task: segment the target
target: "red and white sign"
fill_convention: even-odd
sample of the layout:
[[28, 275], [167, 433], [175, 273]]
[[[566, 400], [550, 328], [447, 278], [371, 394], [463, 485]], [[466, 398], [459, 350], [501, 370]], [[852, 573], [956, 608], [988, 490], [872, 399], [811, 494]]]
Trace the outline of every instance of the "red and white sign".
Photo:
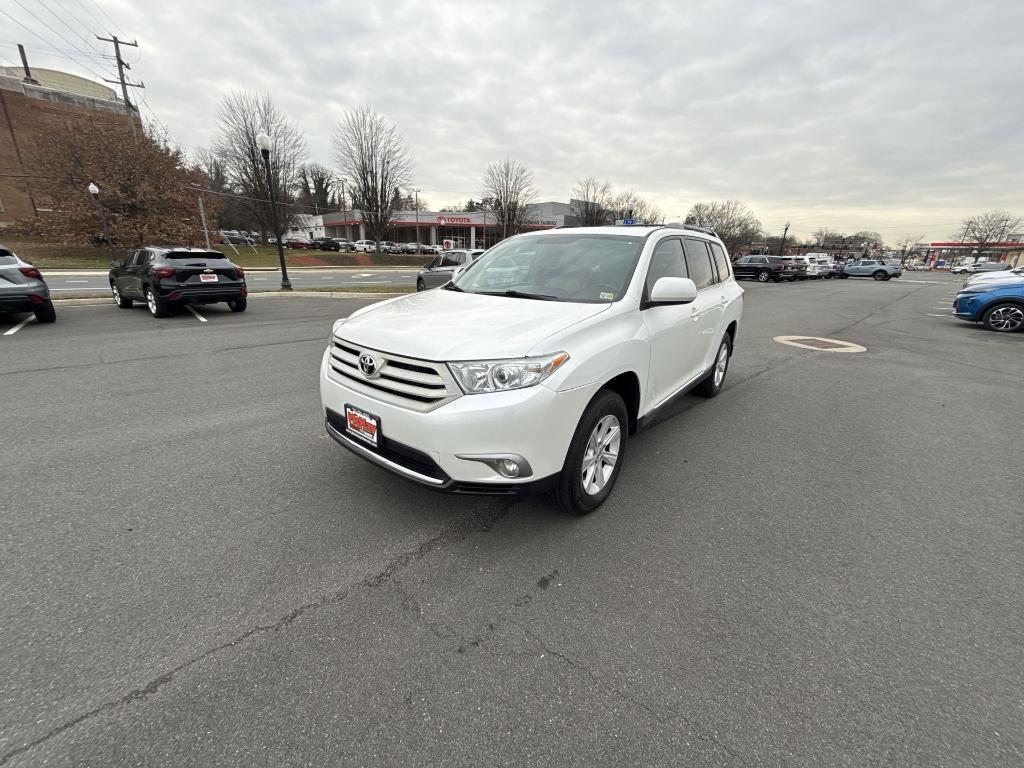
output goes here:
[[439, 216], [437, 219], [437, 223], [443, 226], [461, 224], [471, 224], [471, 217], [465, 216]]
[[447, 239], [442, 241], [442, 250], [447, 251], [452, 250], [454, 246], [453, 240]]

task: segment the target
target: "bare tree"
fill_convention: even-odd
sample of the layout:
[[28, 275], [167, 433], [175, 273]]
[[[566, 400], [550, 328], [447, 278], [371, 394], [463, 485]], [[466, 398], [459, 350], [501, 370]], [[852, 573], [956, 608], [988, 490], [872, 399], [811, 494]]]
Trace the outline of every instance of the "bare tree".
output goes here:
[[820, 227], [813, 232], [812, 235], [815, 241], [814, 245], [819, 246], [823, 246], [826, 240], [842, 236], [841, 233], [826, 227]]
[[885, 248], [884, 240], [881, 234], [871, 231], [858, 231], [850, 237], [859, 243], [865, 243], [867, 249], [880, 250]]
[[618, 218], [623, 219], [627, 218], [632, 210], [632, 217], [635, 222], [649, 224], [658, 224], [663, 222], [665, 216], [656, 205], [638, 195], [633, 189], [616, 194], [611, 201], [611, 207]]
[[901, 266], [905, 266], [908, 261], [912, 259], [917, 245], [925, 238], [924, 234], [906, 235], [897, 242], [896, 247], [901, 251]]
[[[66, 243], [100, 243], [100, 224], [94, 202], [86, 189], [91, 182], [99, 187], [98, 203], [104, 210], [112, 242], [122, 248], [159, 242], [199, 244], [202, 240], [195, 187], [202, 184], [202, 174], [167, 138], [149, 127], [134, 140], [122, 121], [94, 120], [71, 123], [56, 115], [44, 115], [36, 137], [26, 151], [39, 176], [32, 177], [30, 187], [37, 200], [44, 199], [52, 210], [31, 218], [17, 221], [12, 231]], [[215, 214], [220, 202], [208, 199], [208, 213]]]
[[1004, 211], [991, 211], [964, 219], [960, 229], [955, 236], [964, 243], [975, 246], [974, 261], [978, 260], [985, 250], [1000, 242], [1005, 242], [1009, 235], [1016, 233], [1024, 226], [1024, 219]]
[[[222, 163], [228, 180], [237, 193], [248, 198], [249, 211], [264, 236], [273, 229], [266, 170], [255, 138], [263, 131], [271, 137], [270, 167], [274, 188], [277, 194], [279, 226], [284, 230], [294, 214], [304, 213], [291, 207], [293, 194], [299, 183], [301, 168], [307, 154], [305, 139], [298, 130], [278, 109], [268, 94], [238, 89], [226, 96], [218, 109], [219, 130], [212, 149]], [[283, 236], [283, 231], [273, 233], [277, 237]]]
[[594, 177], [588, 177], [577, 181], [571, 193], [571, 211], [579, 226], [597, 226], [612, 223], [614, 219], [614, 213], [612, 209], [614, 200], [611, 185], [606, 181], [600, 181]]
[[518, 233], [519, 229], [529, 220], [529, 208], [537, 200], [537, 193], [533, 184], [532, 173], [517, 161], [507, 158], [499, 162], [490, 164], [487, 168], [483, 180], [483, 195], [494, 199], [491, 208], [502, 239]]
[[398, 130], [367, 105], [347, 111], [334, 132], [335, 162], [342, 174], [352, 180], [349, 190], [355, 208], [360, 210], [370, 238], [374, 240], [380, 254], [380, 242], [388, 232], [395, 213], [401, 206], [401, 188], [409, 186], [412, 180], [411, 164], [405, 142]]
[[742, 245], [746, 245], [761, 237], [763, 229], [760, 221], [752, 211], [742, 202], [734, 200], [699, 202], [693, 205], [685, 220], [687, 224], [707, 227], [714, 230], [730, 252]]

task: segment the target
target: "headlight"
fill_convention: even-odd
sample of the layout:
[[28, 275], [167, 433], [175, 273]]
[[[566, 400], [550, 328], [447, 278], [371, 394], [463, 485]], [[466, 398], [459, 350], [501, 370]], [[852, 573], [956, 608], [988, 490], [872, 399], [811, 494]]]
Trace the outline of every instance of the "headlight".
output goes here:
[[448, 367], [464, 392], [468, 394], [484, 393], [511, 390], [534, 386], [550, 376], [570, 358], [567, 352], [559, 352], [552, 355], [517, 359], [474, 361], [449, 363]]

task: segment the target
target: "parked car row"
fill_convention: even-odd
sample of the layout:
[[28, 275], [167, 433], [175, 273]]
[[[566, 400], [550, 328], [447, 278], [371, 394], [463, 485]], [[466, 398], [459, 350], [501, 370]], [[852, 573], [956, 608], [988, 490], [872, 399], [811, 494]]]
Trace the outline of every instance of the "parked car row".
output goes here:
[[1003, 262], [986, 262], [974, 262], [961, 264], [950, 268], [950, 274], [973, 274], [982, 273], [999, 272], [1011, 269], [1011, 265]]
[[771, 282], [858, 277], [869, 277], [881, 281], [888, 280], [894, 277], [900, 277], [902, 270], [899, 266], [888, 264], [884, 261], [872, 259], [863, 259], [844, 262], [836, 262], [818, 257], [749, 255], [740, 258], [732, 263], [736, 279], [753, 279], [759, 282]]

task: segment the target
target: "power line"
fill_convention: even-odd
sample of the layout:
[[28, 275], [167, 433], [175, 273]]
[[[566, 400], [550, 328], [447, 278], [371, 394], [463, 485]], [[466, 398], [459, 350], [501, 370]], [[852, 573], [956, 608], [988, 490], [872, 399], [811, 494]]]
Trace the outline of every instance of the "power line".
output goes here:
[[[96, 0], [92, 0], [92, 4], [98, 9], [100, 13], [114, 30], [116, 32], [120, 32], [122, 31], [114, 21], [99, 4]], [[78, 0], [79, 4], [85, 8], [84, 2], [82, 0]]]
[[61, 17], [57, 14], [46, 4], [45, 0], [36, 0], [41, 4], [43, 8], [66, 27], [75, 35], [84, 42], [87, 48], [96, 53], [103, 54], [84, 37]]
[[[62, 58], [68, 58], [74, 60], [72, 52], [66, 49], [50, 45], [30, 44], [20, 44], [28, 50], [51, 56], [56, 56]], [[113, 60], [111, 56], [99, 53], [94, 54], [88, 54], [89, 59], [102, 61], [109, 60]], [[0, 42], [0, 45], [7, 45], [15, 47], [21, 43], [14, 41], [5, 40]]]
[[[41, 40], [45, 43], [49, 44], [49, 41], [19, 20], [10, 15], [7, 11], [0, 9], [0, 13], [2, 13], [16, 23]], [[69, 60], [70, 59], [99, 79], [102, 80], [103, 76], [79, 60], [74, 56], [68, 55]], [[61, 38], [67, 40], [57, 33]], [[78, 50], [75, 46], [71, 46], [77, 50]], [[45, 26], [50, 27], [43, 22]]]

